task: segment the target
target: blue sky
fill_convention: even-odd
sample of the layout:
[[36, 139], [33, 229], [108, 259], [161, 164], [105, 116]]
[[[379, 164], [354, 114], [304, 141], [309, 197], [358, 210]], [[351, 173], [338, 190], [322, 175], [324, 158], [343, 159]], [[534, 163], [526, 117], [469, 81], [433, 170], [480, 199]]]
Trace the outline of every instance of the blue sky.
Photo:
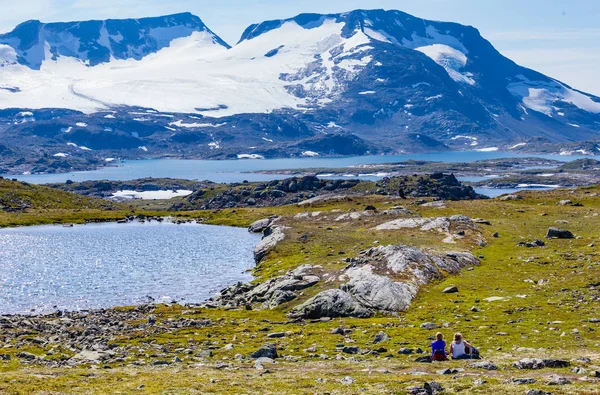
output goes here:
[[209, 27], [232, 45], [237, 41], [245, 27], [253, 23], [269, 19], [287, 18], [303, 12], [328, 13], [340, 12], [360, 8], [398, 9], [423, 18], [457, 22], [474, 26], [504, 54], [522, 65], [533, 68], [569, 84], [576, 88], [600, 95], [600, 0], [327, 0], [104, 0], [1, 0], [0, 31], [10, 31], [16, 24], [29, 19], [38, 19], [49, 22], [58, 21], [152, 16], [187, 11], [200, 16]]

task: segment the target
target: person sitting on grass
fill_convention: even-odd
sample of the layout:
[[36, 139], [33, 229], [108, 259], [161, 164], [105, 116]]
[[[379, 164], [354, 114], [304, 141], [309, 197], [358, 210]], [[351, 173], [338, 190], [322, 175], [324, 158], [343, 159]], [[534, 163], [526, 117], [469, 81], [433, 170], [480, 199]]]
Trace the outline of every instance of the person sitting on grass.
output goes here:
[[456, 333], [454, 336], [454, 340], [450, 346], [450, 353], [453, 359], [477, 359], [479, 355], [474, 355], [475, 350], [473, 346], [463, 339], [461, 333]]
[[445, 341], [443, 339], [443, 334], [439, 332], [436, 335], [436, 340], [430, 343], [432, 353], [431, 357], [433, 361], [447, 361], [448, 359], [446, 355], [445, 349], [446, 345]]

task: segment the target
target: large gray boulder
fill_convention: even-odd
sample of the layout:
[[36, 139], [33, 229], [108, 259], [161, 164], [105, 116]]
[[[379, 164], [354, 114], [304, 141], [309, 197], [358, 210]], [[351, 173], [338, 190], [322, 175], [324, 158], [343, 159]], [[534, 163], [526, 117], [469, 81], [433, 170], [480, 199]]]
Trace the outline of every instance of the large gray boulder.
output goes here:
[[265, 218], [252, 223], [248, 229], [249, 232], [254, 233], [262, 233], [278, 218], [276, 217], [268, 217], [270, 218]]
[[547, 238], [569, 239], [575, 238], [574, 237], [573, 233], [568, 230], [558, 228], [554, 227], [550, 227], [547, 232], [546, 237]]
[[350, 277], [350, 281], [342, 285], [341, 289], [349, 293], [364, 306], [372, 309], [389, 312], [405, 311], [410, 305], [417, 293], [418, 288], [415, 284], [404, 282], [395, 282], [389, 277], [373, 273], [373, 269], [370, 265], [348, 270], [346, 274]]
[[275, 359], [278, 358], [276, 347], [274, 344], [265, 344], [260, 348], [256, 351], [251, 354], [250, 357], [254, 359], [265, 358]]
[[374, 315], [371, 311], [360, 304], [349, 294], [339, 289], [331, 289], [322, 292], [293, 309], [288, 313], [288, 317], [295, 318], [316, 319], [324, 317], [349, 317], [366, 318]]

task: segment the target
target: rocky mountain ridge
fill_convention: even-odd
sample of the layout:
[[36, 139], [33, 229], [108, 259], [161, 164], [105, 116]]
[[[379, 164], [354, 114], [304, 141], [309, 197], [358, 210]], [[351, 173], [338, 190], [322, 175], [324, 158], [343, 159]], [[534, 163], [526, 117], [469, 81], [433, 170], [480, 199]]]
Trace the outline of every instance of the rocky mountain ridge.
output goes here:
[[9, 170], [19, 168], [19, 160], [31, 164], [42, 157], [49, 163], [32, 171], [65, 171], [93, 161], [97, 166], [114, 158], [170, 157], [223, 159], [227, 158], [346, 155], [453, 150], [530, 150], [554, 144], [595, 153], [598, 144], [581, 142], [598, 140], [600, 128], [600, 99], [535, 71], [520, 66], [502, 55], [473, 27], [421, 19], [396, 10], [357, 10], [338, 14], [302, 14], [290, 19], [267, 21], [248, 27], [237, 44], [231, 47], [190, 13], [153, 18], [44, 24], [37, 21], [26, 22], [0, 38], [3, 63], [0, 69], [0, 136], [3, 142], [2, 162]]

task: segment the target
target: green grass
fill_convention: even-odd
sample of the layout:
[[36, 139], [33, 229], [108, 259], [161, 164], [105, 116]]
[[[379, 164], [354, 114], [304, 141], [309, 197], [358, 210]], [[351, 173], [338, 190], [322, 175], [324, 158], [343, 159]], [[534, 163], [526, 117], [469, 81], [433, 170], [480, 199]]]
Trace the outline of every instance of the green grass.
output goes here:
[[[266, 280], [306, 263], [322, 266], [322, 272], [337, 273], [345, 266], [344, 259], [375, 245], [408, 244], [435, 251], [468, 250], [481, 257], [481, 265], [423, 288], [410, 310], [397, 316], [379, 316], [368, 319], [341, 319], [314, 323], [289, 321], [285, 315], [288, 309], [322, 290], [337, 285], [321, 283], [305, 292], [299, 299], [274, 310], [232, 310], [194, 309], [193, 314], [182, 314], [187, 308], [180, 306], [161, 306], [154, 312], [159, 324], [184, 317], [212, 320], [212, 326], [150, 333], [130, 330], [112, 341], [127, 351], [158, 345], [169, 360], [178, 355], [184, 363], [161, 368], [148, 366], [157, 357], [146, 357], [147, 352], [131, 353], [133, 359], [111, 365], [109, 369], [52, 369], [10, 361], [0, 363], [0, 394], [92, 394], [115, 393], [181, 394], [196, 393], [228, 394], [247, 393], [295, 394], [299, 393], [368, 394], [405, 393], [407, 387], [433, 380], [441, 382], [449, 394], [522, 394], [533, 387], [554, 393], [599, 394], [597, 380], [582, 381], [567, 369], [547, 369], [540, 371], [519, 371], [511, 367], [512, 362], [528, 356], [570, 359], [587, 355], [600, 365], [600, 324], [585, 322], [590, 318], [599, 318], [599, 291], [588, 286], [600, 278], [599, 244], [600, 188], [522, 193], [524, 200], [514, 201], [493, 200], [448, 202], [445, 209], [417, 206], [408, 201], [377, 196], [322, 203], [309, 207], [296, 206], [176, 213], [191, 218], [202, 218], [205, 223], [244, 226], [269, 215], [282, 215], [281, 224], [291, 227], [286, 238], [254, 271], [258, 280]], [[444, 235], [410, 229], [391, 231], [374, 231], [376, 225], [390, 219], [378, 215], [350, 221], [335, 221], [336, 216], [353, 211], [361, 212], [367, 204], [382, 210], [399, 204], [423, 216], [441, 216], [458, 214], [488, 219], [493, 225], [480, 225], [487, 244], [478, 246], [476, 231], [451, 246], [442, 242]], [[401, 347], [426, 349], [435, 332], [419, 328], [420, 323], [430, 321], [443, 325], [442, 331], [448, 339], [458, 330], [482, 352], [483, 356], [501, 367], [497, 372], [481, 372], [468, 368], [468, 362], [425, 365], [413, 363], [415, 356], [397, 355]], [[254, 369], [252, 362], [236, 360], [236, 354], [247, 356], [264, 343], [276, 343], [283, 358], [266, 373]], [[567, 240], [546, 240], [546, 247], [529, 249], [517, 246], [518, 242], [542, 239], [550, 226], [565, 227], [582, 238]], [[389, 351], [379, 355], [352, 356], [355, 361], [335, 360], [339, 344], [353, 344], [367, 351], [383, 346]], [[73, 212], [65, 211], [31, 213], [33, 217], [51, 222], [66, 217], [71, 222], [83, 215], [120, 214], [116, 212], [90, 211]], [[574, 384], [557, 388], [543, 384], [552, 372], [570, 377]], [[194, 352], [212, 347], [214, 356], [202, 363], [181, 352], [182, 348], [193, 348]], [[1, 351], [13, 355], [22, 350], [43, 354], [49, 350], [20, 346], [16, 340]], [[539, 384], [519, 387], [505, 382], [512, 377], [536, 377]], [[456, 377], [436, 375], [435, 371], [446, 367], [463, 367], [467, 372]], [[392, 339], [382, 345], [373, 345], [372, 340], [379, 331], [385, 331]], [[348, 339], [329, 333], [338, 326], [354, 329]], [[308, 219], [295, 219], [294, 215], [305, 211], [320, 211], [322, 215]], [[557, 202], [564, 199], [581, 202], [583, 207], [559, 206]], [[269, 339], [266, 334], [280, 331], [289, 333], [284, 339]], [[440, 291], [451, 285], [459, 286], [459, 294], [444, 294]], [[338, 381], [347, 375], [357, 380], [348, 387]], [[217, 362], [231, 363], [231, 369], [215, 370]], [[475, 378], [483, 378], [488, 382], [481, 387], [473, 384]], [[135, 367], [130, 364], [135, 359], [148, 365]], [[1, 214], [15, 219], [28, 214]], [[538, 351], [517, 351], [518, 347], [534, 348]], [[485, 301], [490, 297], [504, 297], [502, 301]], [[223, 349], [226, 344], [234, 344], [233, 350]], [[332, 359], [320, 360], [321, 353]]]

